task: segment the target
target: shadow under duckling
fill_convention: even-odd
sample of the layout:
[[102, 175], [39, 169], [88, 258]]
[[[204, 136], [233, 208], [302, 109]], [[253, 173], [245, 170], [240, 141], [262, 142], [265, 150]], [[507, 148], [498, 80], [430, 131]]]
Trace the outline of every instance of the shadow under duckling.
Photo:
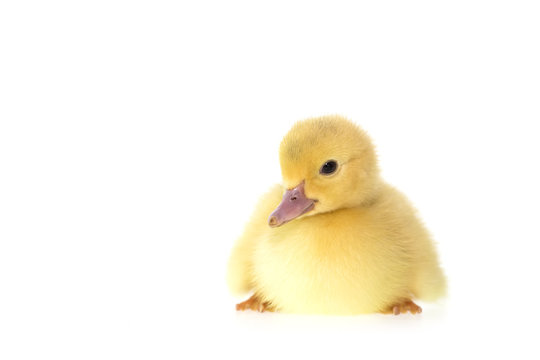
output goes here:
[[295, 124], [282, 141], [279, 151], [283, 185], [277, 185], [261, 198], [243, 234], [237, 241], [232, 251], [228, 265], [227, 281], [232, 294], [254, 293], [249, 299], [237, 305], [237, 310], [276, 311], [294, 313], [350, 315], [368, 313], [419, 313], [423, 310], [412, 300], [434, 301], [446, 293], [446, 279], [440, 267], [434, 244], [406, 197], [381, 179], [374, 148], [367, 134], [353, 123], [339, 116], [325, 116], [301, 121]]

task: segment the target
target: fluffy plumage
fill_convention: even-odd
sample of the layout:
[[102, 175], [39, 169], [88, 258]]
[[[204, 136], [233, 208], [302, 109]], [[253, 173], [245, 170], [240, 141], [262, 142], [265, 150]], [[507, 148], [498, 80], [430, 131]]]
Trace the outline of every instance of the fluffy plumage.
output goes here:
[[[446, 281], [439, 265], [434, 244], [406, 197], [381, 179], [374, 148], [367, 134], [353, 123], [339, 116], [328, 116], [304, 120], [295, 124], [283, 140], [279, 150], [283, 184], [275, 186], [261, 198], [244, 232], [233, 248], [228, 265], [227, 281], [232, 294], [254, 293], [253, 302], [246, 307], [294, 313], [353, 314], [396, 311], [396, 306], [402, 306], [414, 298], [429, 301], [435, 300], [445, 294]], [[288, 195], [287, 189], [299, 188], [300, 183], [307, 202], [313, 201], [312, 209], [277, 227], [269, 227], [268, 217]], [[320, 173], [321, 166], [329, 160], [337, 161], [336, 173], [328, 175]]]

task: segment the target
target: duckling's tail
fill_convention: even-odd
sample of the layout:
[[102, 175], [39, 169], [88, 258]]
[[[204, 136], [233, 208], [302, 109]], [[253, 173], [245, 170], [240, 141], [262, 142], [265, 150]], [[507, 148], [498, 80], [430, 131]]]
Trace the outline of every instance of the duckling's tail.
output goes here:
[[414, 295], [419, 299], [424, 301], [433, 302], [447, 295], [447, 280], [442, 270], [438, 264], [434, 264], [433, 266], [426, 268], [418, 274], [414, 288]]

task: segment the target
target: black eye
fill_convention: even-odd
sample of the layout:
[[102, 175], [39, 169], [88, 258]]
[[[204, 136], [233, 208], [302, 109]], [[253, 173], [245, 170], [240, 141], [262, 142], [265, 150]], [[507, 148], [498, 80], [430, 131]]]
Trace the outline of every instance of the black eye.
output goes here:
[[321, 168], [320, 171], [320, 173], [324, 175], [328, 175], [333, 173], [336, 171], [337, 167], [337, 162], [333, 160], [328, 160], [330, 161], [325, 162]]

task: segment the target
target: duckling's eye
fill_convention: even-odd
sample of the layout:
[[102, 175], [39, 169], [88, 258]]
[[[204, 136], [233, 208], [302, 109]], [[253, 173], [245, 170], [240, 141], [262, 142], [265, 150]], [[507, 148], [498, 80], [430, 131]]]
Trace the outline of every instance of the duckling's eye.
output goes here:
[[333, 160], [328, 160], [330, 161], [325, 162], [322, 167], [321, 166], [319, 173], [325, 175], [329, 175], [335, 172], [337, 168], [337, 162]]

